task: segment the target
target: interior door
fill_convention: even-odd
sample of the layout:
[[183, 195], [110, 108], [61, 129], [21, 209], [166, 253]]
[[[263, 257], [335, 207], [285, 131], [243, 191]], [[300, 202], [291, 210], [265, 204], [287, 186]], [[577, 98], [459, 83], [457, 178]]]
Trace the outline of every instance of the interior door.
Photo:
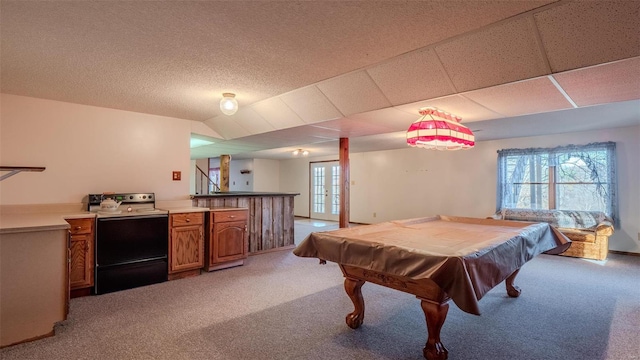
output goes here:
[[311, 181], [310, 192], [310, 217], [314, 219], [318, 219], [335, 221], [339, 221], [340, 197], [340, 168], [338, 160], [329, 162], [318, 162], [310, 164], [310, 177]]

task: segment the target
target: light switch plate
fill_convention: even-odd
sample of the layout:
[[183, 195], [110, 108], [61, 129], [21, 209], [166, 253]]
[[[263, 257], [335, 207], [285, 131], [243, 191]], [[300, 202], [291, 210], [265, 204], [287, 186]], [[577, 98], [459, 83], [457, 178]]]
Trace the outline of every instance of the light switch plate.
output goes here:
[[173, 171], [173, 177], [172, 177], [174, 181], [180, 181], [181, 179], [181, 171]]

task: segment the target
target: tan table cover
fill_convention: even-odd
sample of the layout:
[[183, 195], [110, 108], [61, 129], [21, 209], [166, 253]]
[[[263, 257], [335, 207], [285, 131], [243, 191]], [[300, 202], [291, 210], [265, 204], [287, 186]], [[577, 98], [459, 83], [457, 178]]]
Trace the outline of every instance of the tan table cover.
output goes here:
[[312, 233], [293, 251], [296, 256], [313, 257], [338, 263], [410, 278], [416, 280], [427, 278], [435, 282], [455, 303], [462, 310], [469, 313], [479, 315], [478, 302], [482, 296], [535, 256], [544, 252], [556, 254], [565, 251], [571, 244], [570, 240], [549, 224], [446, 216], [438, 216], [394, 221], [323, 232]]

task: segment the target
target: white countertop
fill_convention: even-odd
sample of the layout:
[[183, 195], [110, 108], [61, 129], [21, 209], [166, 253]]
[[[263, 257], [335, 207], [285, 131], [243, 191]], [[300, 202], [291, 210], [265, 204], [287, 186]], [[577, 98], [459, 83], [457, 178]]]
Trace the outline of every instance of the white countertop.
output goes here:
[[209, 208], [198, 207], [186, 206], [177, 206], [173, 207], [169, 206], [168, 206], [163, 207], [158, 209], [169, 211], [169, 214], [182, 213], [203, 212], [208, 212]]
[[86, 211], [79, 211], [77, 212], [44, 212], [22, 213], [0, 213], [0, 234], [17, 233], [22, 232], [44, 231], [66, 229], [70, 228], [69, 224], [64, 219], [95, 218], [95, 214], [90, 213]]

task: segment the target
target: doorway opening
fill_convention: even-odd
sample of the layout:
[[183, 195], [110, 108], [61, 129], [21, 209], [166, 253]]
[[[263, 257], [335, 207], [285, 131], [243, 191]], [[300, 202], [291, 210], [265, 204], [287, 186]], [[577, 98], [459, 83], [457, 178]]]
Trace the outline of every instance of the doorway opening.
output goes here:
[[340, 201], [340, 168], [339, 161], [327, 161], [323, 162], [310, 162], [310, 218], [315, 219], [334, 221], [339, 221]]

